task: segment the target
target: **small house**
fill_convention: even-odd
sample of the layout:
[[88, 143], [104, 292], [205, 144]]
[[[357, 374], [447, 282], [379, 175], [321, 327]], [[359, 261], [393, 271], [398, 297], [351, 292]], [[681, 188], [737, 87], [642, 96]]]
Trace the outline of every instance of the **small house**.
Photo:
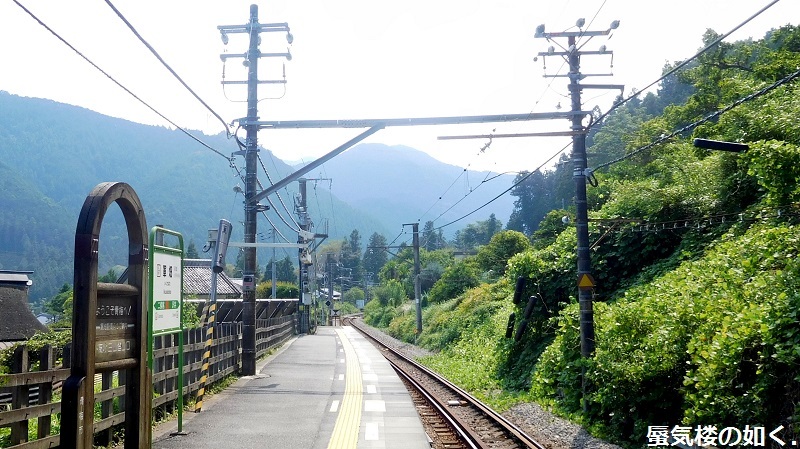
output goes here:
[[28, 276], [34, 272], [24, 271], [0, 270], [0, 349], [5, 349], [16, 343], [25, 341], [38, 332], [47, 331], [47, 327], [39, 321], [29, 308], [28, 301], [28, 290], [32, 282]]

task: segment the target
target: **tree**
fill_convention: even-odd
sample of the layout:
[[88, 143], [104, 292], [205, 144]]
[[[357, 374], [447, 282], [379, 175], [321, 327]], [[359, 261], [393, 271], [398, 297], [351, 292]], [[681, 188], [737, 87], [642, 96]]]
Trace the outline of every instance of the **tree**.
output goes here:
[[517, 231], [503, 231], [493, 236], [488, 245], [481, 248], [475, 258], [477, 264], [483, 271], [492, 271], [497, 274], [504, 274], [508, 260], [513, 256], [530, 248], [530, 243], [525, 235]]
[[346, 302], [351, 303], [355, 305], [357, 301], [365, 299], [365, 291], [358, 287], [354, 287], [346, 291], [342, 296], [342, 300]]
[[455, 246], [462, 251], [472, 251], [477, 247], [488, 243], [493, 235], [502, 229], [502, 224], [492, 213], [488, 220], [480, 221], [469, 224], [463, 229], [456, 232], [455, 239]]
[[51, 314], [55, 317], [55, 321], [60, 321], [64, 320], [71, 321], [73, 297], [73, 290], [71, 285], [65, 283], [56, 295], [44, 301], [43, 308], [45, 312]]
[[343, 268], [345, 268], [351, 271], [350, 276], [353, 281], [357, 282], [361, 280], [363, 271], [361, 257], [362, 250], [361, 245], [361, 238], [358, 230], [354, 229], [351, 233], [349, 239], [345, 239], [342, 245], [342, 251], [340, 259]]
[[372, 273], [376, 276], [388, 261], [388, 252], [383, 248], [387, 246], [387, 239], [382, 235], [377, 233], [373, 233], [369, 240], [368, 247], [363, 256], [363, 267], [365, 272]]
[[276, 263], [276, 280], [284, 282], [295, 282], [297, 279], [297, 275], [295, 270], [295, 266], [291, 259], [290, 259], [288, 255], [283, 259]]
[[196, 246], [193, 240], [190, 240], [186, 252], [186, 258], [191, 259], [197, 259], [199, 258], [199, 254], [197, 250]]
[[427, 299], [431, 303], [439, 303], [454, 298], [463, 293], [470, 288], [477, 287], [480, 283], [479, 277], [480, 275], [479, 270], [474, 261], [470, 259], [457, 262], [445, 269], [441, 277], [433, 286], [428, 293]]
[[429, 251], [434, 251], [438, 249], [443, 249], [447, 244], [441, 229], [435, 230], [433, 221], [427, 221], [423, 228], [421, 236], [421, 247]]

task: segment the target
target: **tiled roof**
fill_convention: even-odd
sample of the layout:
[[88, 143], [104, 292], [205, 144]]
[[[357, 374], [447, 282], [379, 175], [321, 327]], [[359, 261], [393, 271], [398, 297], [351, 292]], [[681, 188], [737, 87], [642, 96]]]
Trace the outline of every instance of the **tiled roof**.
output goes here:
[[[185, 295], [204, 296], [209, 296], [211, 289], [211, 278], [212, 272], [210, 259], [184, 259], [183, 288]], [[237, 298], [241, 297], [242, 293], [241, 289], [234, 284], [224, 272], [218, 274], [217, 283], [217, 298]]]

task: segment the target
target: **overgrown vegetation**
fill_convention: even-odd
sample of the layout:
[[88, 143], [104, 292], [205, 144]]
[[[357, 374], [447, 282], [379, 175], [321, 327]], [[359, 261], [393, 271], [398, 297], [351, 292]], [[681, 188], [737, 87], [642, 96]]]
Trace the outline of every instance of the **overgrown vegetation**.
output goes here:
[[[438, 352], [424, 361], [501, 410], [521, 401], [536, 401], [577, 420], [599, 435], [637, 448], [646, 445], [648, 426], [768, 427], [784, 426], [782, 438], [792, 440], [797, 432], [800, 398], [800, 264], [797, 260], [800, 207], [800, 125], [800, 102], [795, 81], [744, 103], [688, 134], [615, 164], [598, 174], [599, 186], [589, 189], [591, 252], [594, 278], [596, 349], [592, 358], [581, 359], [576, 284], [575, 227], [564, 224], [574, 212], [560, 209], [562, 197], [569, 199], [570, 168], [563, 166], [530, 177], [512, 192], [520, 198], [508, 227], [526, 233], [532, 245], [492, 245], [515, 240], [504, 231], [478, 249], [477, 256], [447, 262], [438, 280], [427, 290], [423, 333], [416, 336], [413, 303], [390, 295], [367, 304], [365, 321]], [[800, 28], [788, 26], [770, 32], [763, 40], [722, 44], [663, 82], [659, 90], [617, 108], [590, 134], [589, 166], [597, 166], [652, 142], [664, 133], [685, 126], [796, 71], [800, 60]], [[519, 276], [527, 280], [522, 298], [533, 297], [533, 312], [520, 342], [505, 336], [510, 313], [522, 317], [527, 300], [512, 305], [513, 285]], [[690, 144], [693, 137], [746, 142], [751, 148], [746, 154], [719, 154], [696, 149]], [[394, 293], [407, 281], [402, 252], [392, 268]], [[707, 44], [718, 36], [710, 31], [703, 38]], [[582, 373], [586, 374], [586, 395], [582, 385]]]

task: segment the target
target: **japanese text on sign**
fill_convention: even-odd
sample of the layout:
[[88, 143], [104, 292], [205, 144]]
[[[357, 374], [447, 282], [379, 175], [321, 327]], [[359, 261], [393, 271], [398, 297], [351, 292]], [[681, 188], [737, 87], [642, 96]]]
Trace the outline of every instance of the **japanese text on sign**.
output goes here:
[[[765, 427], [745, 425], [744, 428], [730, 427], [719, 428], [713, 425], [698, 425], [694, 427], [676, 425], [671, 428], [667, 426], [648, 426], [647, 438], [649, 447], [686, 446], [714, 447], [727, 446], [744, 446], [765, 447], [767, 442], [767, 437], [782, 446], [788, 443], [779, 438], [778, 433], [785, 428], [781, 425], [767, 434]], [[792, 446], [797, 446], [797, 441], [791, 441]]]

